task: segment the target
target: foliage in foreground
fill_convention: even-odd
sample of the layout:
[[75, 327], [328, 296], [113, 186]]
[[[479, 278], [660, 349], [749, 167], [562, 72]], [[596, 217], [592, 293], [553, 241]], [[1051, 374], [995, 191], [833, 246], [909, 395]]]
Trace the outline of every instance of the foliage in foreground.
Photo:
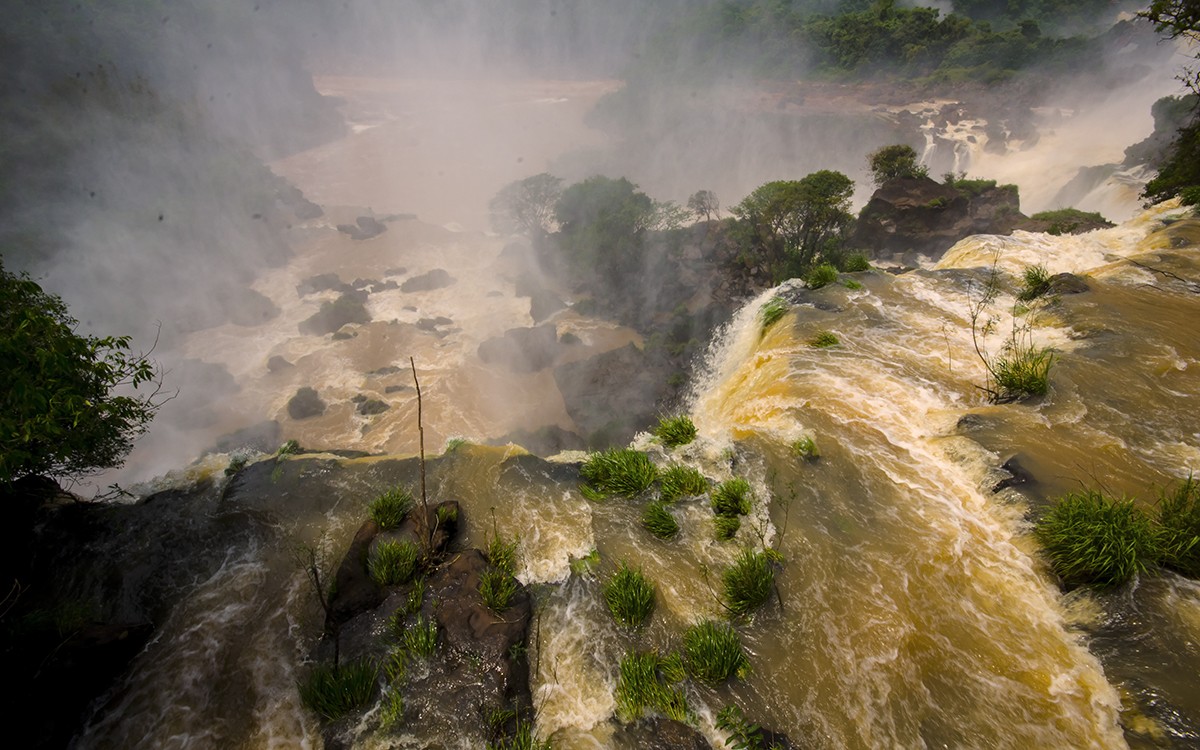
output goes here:
[[497, 614], [501, 613], [509, 607], [517, 592], [517, 586], [515, 578], [510, 574], [503, 570], [492, 568], [480, 575], [479, 590], [485, 605], [491, 610]]
[[812, 268], [806, 276], [805, 281], [808, 286], [813, 289], [819, 289], [830, 284], [835, 283], [838, 279], [838, 271], [836, 267], [831, 264], [823, 263]]
[[407, 541], [382, 540], [376, 544], [368, 559], [368, 571], [372, 579], [381, 586], [389, 586], [404, 583], [411, 579], [417, 568], [418, 548], [414, 543]]
[[740, 528], [741, 524], [740, 518], [736, 515], [729, 516], [715, 515], [713, 519], [714, 525], [714, 538], [718, 541], [729, 541], [733, 539]]
[[841, 342], [835, 334], [829, 331], [820, 331], [807, 341], [808, 345], [812, 348], [828, 348], [836, 346]]
[[762, 305], [759, 311], [760, 323], [760, 332], [764, 334], [787, 313], [790, 308], [786, 300], [780, 297], [773, 297]]
[[765, 603], [774, 589], [774, 570], [766, 553], [747, 550], [742, 551], [732, 565], [723, 572], [722, 576], [724, 605], [734, 617], [745, 617]]
[[750, 664], [742, 648], [739, 636], [733, 628], [726, 624], [710, 620], [702, 622], [689, 628], [684, 635], [684, 663], [688, 674], [706, 684], [717, 685], [735, 676], [742, 677], [749, 672]]
[[414, 504], [414, 499], [411, 493], [402, 487], [395, 487], [384, 492], [369, 504], [369, 514], [381, 530], [387, 530], [399, 527]]
[[644, 624], [654, 608], [655, 595], [654, 586], [640, 570], [631, 568], [624, 562], [620, 562], [617, 570], [604, 585], [603, 596], [608, 609], [617, 622], [629, 628], [636, 628]]
[[1200, 483], [1190, 474], [1185, 480], [1161, 494], [1157, 507], [1157, 520], [1163, 535], [1163, 545], [1162, 564], [1184, 575], [1194, 578], [1200, 577]]
[[680, 528], [674, 517], [663, 502], [656, 501], [648, 504], [643, 512], [641, 520], [642, 526], [658, 538], [666, 540], [673, 539], [679, 534]]
[[1036, 523], [1035, 536], [1042, 545], [1054, 570], [1066, 585], [1094, 584], [1103, 587], [1121, 584], [1154, 566], [1162, 555], [1163, 537], [1150, 518], [1129, 499], [1111, 499], [1097, 491], [1089, 490], [1064, 496]]
[[664, 658], [653, 652], [639, 653], [631, 650], [622, 660], [619, 667], [616, 694], [617, 711], [622, 721], [631, 722], [641, 718], [646, 709], [652, 709], [671, 719], [682, 722], [689, 721], [689, 712], [685, 694], [681, 688], [675, 686], [685, 678], [680, 657], [676, 652]]
[[300, 696], [304, 705], [327, 721], [336, 721], [350, 712], [365, 707], [370, 701], [376, 685], [378, 672], [376, 666], [368, 660], [360, 660], [336, 667], [329, 665], [317, 665], [299, 685]]
[[743, 478], [736, 477], [719, 484], [712, 494], [711, 505], [714, 513], [719, 516], [729, 516], [746, 515], [751, 511], [751, 487], [748, 481]]
[[31, 475], [71, 477], [122, 465], [135, 439], [143, 433], [162, 403], [157, 387], [148, 395], [136, 392], [142, 386], [154, 386], [161, 378], [161, 371], [143, 355], [131, 353], [131, 338], [82, 336], [74, 331], [76, 324], [60, 297], [46, 293], [26, 275], [13, 275], [0, 265], [0, 386], [0, 483]]
[[702, 473], [692, 467], [681, 465], [676, 465], [668, 468], [660, 476], [660, 497], [665, 502], [673, 502], [683, 497], [704, 495], [709, 490], [709, 483]]
[[1009, 348], [991, 363], [991, 374], [996, 384], [995, 400], [1002, 401], [1032, 396], [1044, 396], [1048, 391], [1049, 382], [1048, 376], [1054, 361], [1054, 353], [1048, 349], [1039, 348], [1026, 344], [1017, 343]]
[[716, 727], [731, 734], [725, 744], [731, 750], [783, 750], [777, 742], [766, 746], [761, 727], [748, 721], [739, 707], [731, 704], [724, 707], [716, 715]]
[[644, 453], [631, 449], [610, 449], [590, 455], [580, 469], [580, 473], [587, 483], [584, 487], [585, 495], [599, 497], [609, 495], [617, 495], [629, 498], [635, 497], [650, 487], [657, 477], [657, 471], [654, 465]]
[[668, 448], [672, 448], [690, 443], [697, 437], [697, 430], [690, 417], [686, 415], [660, 418], [658, 425], [653, 432], [654, 436], [660, 440], [662, 444]]
[[1048, 271], [1043, 265], [1027, 266], [1023, 272], [1023, 287], [1018, 291], [1017, 298], [1022, 301], [1030, 301], [1046, 294], [1050, 286], [1050, 276]]

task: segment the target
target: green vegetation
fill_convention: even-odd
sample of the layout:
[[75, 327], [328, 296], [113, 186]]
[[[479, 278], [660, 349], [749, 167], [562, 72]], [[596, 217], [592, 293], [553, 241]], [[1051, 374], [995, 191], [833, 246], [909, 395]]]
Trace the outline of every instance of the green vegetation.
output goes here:
[[1194, 578], [1200, 577], [1200, 484], [1190, 474], [1186, 479], [1161, 494], [1157, 506], [1157, 521], [1162, 530], [1162, 541], [1163, 547], [1162, 564], [1184, 575]]
[[376, 686], [378, 671], [376, 666], [368, 660], [361, 660], [339, 666], [316, 665], [305, 679], [298, 684], [300, 696], [304, 705], [327, 721], [336, 721], [351, 712], [366, 706], [370, 701]]
[[436, 651], [438, 639], [438, 627], [435, 620], [427, 620], [418, 614], [414, 624], [404, 629], [403, 643], [408, 652], [421, 657], [427, 658], [433, 655]]
[[943, 178], [943, 183], [968, 197], [977, 197], [996, 188], [1014, 193], [1019, 190], [1016, 185], [1006, 184], [998, 186], [996, 180], [990, 179], [969, 179], [962, 175], [956, 176], [952, 173], [947, 173]]
[[415, 503], [414, 498], [410, 492], [400, 487], [396, 487], [386, 491], [369, 504], [369, 516], [378, 526], [380, 530], [386, 530], [398, 528]]
[[669, 540], [674, 538], [679, 534], [680, 528], [674, 517], [663, 502], [657, 501], [648, 504], [644, 510], [641, 519], [642, 526], [655, 536], [664, 540]]
[[402, 692], [393, 687], [389, 687], [384, 696], [383, 705], [380, 711], [380, 720], [382, 728], [386, 730], [391, 730], [403, 725], [404, 713], [404, 704]]
[[1030, 301], [1046, 294], [1050, 285], [1050, 275], [1045, 267], [1040, 264], [1026, 267], [1023, 273], [1023, 286], [1017, 294], [1017, 298], [1022, 301]]
[[1050, 350], [1033, 346], [1027, 343], [1017, 343], [1009, 346], [1004, 353], [993, 361], [991, 374], [996, 384], [996, 401], [1002, 401], [1031, 396], [1044, 396], [1048, 391], [1048, 375], [1054, 360], [1054, 355]]
[[838, 266], [842, 272], [850, 273], [868, 271], [871, 267], [870, 262], [866, 255], [862, 253], [850, 253], [842, 258]]
[[449, 454], [453, 453], [463, 446], [468, 444], [468, 440], [466, 438], [458, 437], [453, 437], [448, 439], [447, 439], [444, 450], [444, 454]]
[[751, 487], [748, 481], [739, 477], [735, 477], [718, 485], [713, 492], [711, 498], [711, 507], [716, 515], [729, 517], [748, 514], [751, 509]]
[[543, 173], [510, 183], [501, 189], [489, 203], [491, 226], [500, 234], [522, 233], [532, 238], [544, 235], [555, 228], [555, 207], [562, 195], [562, 179], [547, 173]]
[[1045, 211], [1033, 214], [1030, 218], [1037, 221], [1044, 221], [1050, 223], [1045, 232], [1052, 235], [1071, 234], [1081, 227], [1110, 227], [1114, 225], [1097, 212], [1085, 212], [1071, 207], [1057, 210]]
[[491, 568], [480, 575], [479, 590], [485, 605], [495, 613], [500, 614], [510, 606], [517, 592], [517, 584], [515, 578], [510, 574], [502, 570]]
[[[534, 739], [532, 723], [521, 719], [513, 713], [516, 723], [515, 732], [510, 736], [491, 741], [486, 744], [486, 750], [551, 750], [552, 747], [550, 741], [538, 742]], [[501, 726], [509, 720], [506, 718], [494, 723], [494, 726]]]
[[787, 313], [791, 306], [782, 297], [773, 297], [763, 304], [759, 311], [760, 324], [761, 326], [760, 330], [763, 335]]
[[735, 676], [742, 677], [749, 672], [750, 664], [742, 648], [739, 636], [731, 626], [714, 621], [705, 621], [689, 628], [684, 635], [684, 664], [689, 675], [707, 684], [717, 685]]
[[730, 733], [725, 745], [731, 750], [783, 750], [779, 744], [773, 742], [769, 747], [765, 743], [761, 727], [748, 721], [738, 706], [734, 705], [728, 705], [717, 712], [715, 724], [717, 728]]
[[587, 576], [591, 576], [601, 561], [599, 550], [593, 547], [585, 556], [570, 560], [570, 569], [572, 574], [580, 577]]
[[918, 163], [918, 158], [914, 149], [910, 146], [903, 144], [897, 144], [880, 148], [868, 156], [868, 162], [874, 184], [878, 187], [893, 179], [924, 177], [928, 177], [928, 169]]
[[702, 473], [692, 467], [683, 465], [673, 465], [660, 474], [660, 498], [665, 502], [673, 502], [683, 497], [704, 495], [709, 490], [709, 483]]
[[515, 575], [517, 566], [517, 550], [519, 543], [518, 539], [507, 540], [497, 535], [489, 538], [486, 554], [487, 559], [493, 567], [510, 575]]
[[807, 341], [808, 346], [812, 348], [828, 348], [837, 346], [840, 342], [837, 336], [833, 333], [829, 331], [820, 331]]
[[[33, 475], [75, 477], [122, 465], [135, 439], [145, 431], [164, 399], [160, 394], [161, 372], [144, 354], [132, 354], [130, 337], [92, 337], [75, 333], [76, 322], [59, 296], [48, 294], [25, 275], [13, 275], [0, 265], [0, 400], [0, 484]], [[137, 392], [145, 385], [151, 388], [149, 394]]]
[[640, 570], [631, 568], [622, 560], [617, 570], [604, 584], [603, 594], [606, 605], [617, 622], [629, 628], [636, 628], [644, 624], [654, 608], [655, 597], [654, 586]]
[[443, 525], [447, 523], [458, 521], [458, 506], [452, 505], [438, 505], [435, 509], [435, 517], [439, 525]]
[[724, 605], [734, 617], [745, 617], [766, 602], [774, 587], [774, 570], [766, 553], [743, 550], [733, 564], [722, 573]]
[[819, 289], [823, 287], [836, 282], [839, 278], [837, 268], [831, 264], [826, 263], [818, 265], [811, 269], [805, 277], [805, 282], [811, 289]]
[[[1192, 92], [1189, 96], [1157, 101], [1152, 109], [1156, 132], [1171, 129], [1182, 120], [1174, 140], [1164, 157], [1153, 159], [1158, 174], [1146, 184], [1143, 195], [1150, 204], [1178, 196], [1184, 206], [1200, 207], [1200, 96], [1200, 69], [1193, 67], [1184, 71], [1182, 78]], [[1154, 24], [1158, 32], [1171, 39], [1184, 38], [1194, 45], [1200, 38], [1200, 13], [1194, 0], [1155, 0], [1138, 15]], [[1162, 121], [1174, 121], [1166, 128], [1159, 127]], [[1177, 110], [1173, 118], [1170, 110]]]
[[791, 450], [794, 455], [809, 460], [814, 460], [820, 457], [819, 451], [814, 439], [810, 436], [805, 436], [798, 439], [791, 444]]
[[685, 694], [680, 688], [671, 686], [683, 680], [683, 676], [680, 672], [681, 660], [677, 653], [665, 658], [654, 652], [638, 653], [631, 650], [621, 661], [618, 672], [618, 680], [615, 694], [618, 714], [623, 721], [630, 722], [640, 719], [647, 708], [655, 710], [668, 718], [686, 723], [690, 717]]
[[652, 433], [665, 447], [672, 448], [690, 443], [697, 437], [697, 429], [689, 416], [683, 415], [660, 418], [658, 425]]
[[640, 494], [650, 487], [657, 477], [657, 469], [644, 453], [630, 449], [610, 449], [589, 456], [580, 469], [580, 474], [587, 482], [584, 490], [586, 495], [597, 497], [616, 495], [633, 498]]
[[572, 185], [563, 191], [555, 206], [555, 218], [560, 228], [559, 239], [568, 261], [578, 276], [595, 275], [611, 286], [621, 278], [624, 271], [639, 260], [644, 247], [644, 235], [654, 222], [654, 202], [626, 178], [614, 179], [597, 175]]
[[1149, 517], [1129, 499], [1114, 500], [1097, 491], [1091, 490], [1064, 496], [1036, 523], [1035, 536], [1042, 545], [1057, 575], [1068, 585], [1096, 584], [1103, 587], [1120, 584], [1153, 566], [1161, 555], [1162, 536]]
[[391, 586], [407, 582], [413, 575], [417, 568], [418, 550], [416, 544], [406, 541], [383, 540], [376, 543], [368, 559], [368, 571], [372, 579], [381, 586]]
[[741, 525], [740, 518], [736, 515], [730, 516], [716, 515], [713, 520], [714, 526], [714, 538], [718, 541], [731, 541], [735, 536]]

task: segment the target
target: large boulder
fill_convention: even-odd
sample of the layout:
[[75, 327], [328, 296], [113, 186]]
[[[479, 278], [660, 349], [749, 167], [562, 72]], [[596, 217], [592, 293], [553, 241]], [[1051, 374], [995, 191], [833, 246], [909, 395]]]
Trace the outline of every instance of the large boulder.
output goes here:
[[300, 420], [322, 415], [325, 411], [326, 405], [315, 389], [306, 386], [299, 388], [295, 394], [289, 401], [287, 405], [287, 410], [289, 417], [295, 420]]
[[531, 328], [510, 329], [502, 336], [489, 339], [480, 344], [477, 351], [481, 360], [489, 364], [501, 364], [516, 372], [536, 372], [552, 365], [560, 348], [556, 328], [551, 323]]
[[334, 333], [347, 324], [364, 324], [371, 321], [365, 306], [368, 293], [356, 290], [343, 293], [335, 301], [323, 303], [317, 313], [299, 324], [299, 332], [307, 334], [318, 335]]
[[585, 360], [565, 364], [555, 368], [554, 376], [569, 414], [591, 447], [604, 447], [626, 443], [639, 430], [651, 424], [672, 392], [670, 377], [675, 371], [670, 361], [661, 356], [648, 354], [631, 343], [619, 349], [608, 351]]
[[410, 278], [401, 283], [400, 290], [407, 293], [434, 290], [447, 287], [455, 283], [456, 279], [443, 269], [434, 269], [428, 272]]

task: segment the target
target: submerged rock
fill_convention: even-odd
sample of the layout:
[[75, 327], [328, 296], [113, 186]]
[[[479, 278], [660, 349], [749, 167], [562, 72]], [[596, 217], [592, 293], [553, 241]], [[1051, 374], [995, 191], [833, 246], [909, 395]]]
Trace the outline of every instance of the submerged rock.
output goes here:
[[628, 442], [637, 431], [652, 423], [660, 410], [660, 405], [672, 393], [671, 378], [674, 368], [668, 360], [644, 352], [631, 343], [621, 348], [600, 354], [585, 360], [565, 364], [555, 368], [554, 376], [570, 416], [592, 447], [603, 447]]
[[558, 353], [559, 345], [556, 328], [551, 324], [545, 324], [537, 327], [510, 329], [502, 336], [486, 340], [479, 345], [477, 352], [482, 361], [489, 364], [502, 364], [517, 372], [536, 372], [552, 365]]
[[367, 398], [358, 404], [357, 412], [361, 415], [371, 416], [382, 413], [390, 409], [390, 405], [383, 401], [378, 399]]
[[354, 240], [364, 240], [372, 238], [381, 234], [386, 231], [387, 227], [373, 217], [365, 216], [361, 216], [356, 219], [356, 224], [341, 224], [337, 225], [338, 231], [347, 234]]
[[280, 355], [273, 355], [268, 359], [267, 366], [268, 372], [273, 373], [277, 373], [295, 367], [292, 363]]
[[308, 386], [300, 388], [287, 404], [287, 411], [290, 418], [300, 420], [325, 414], [326, 404], [319, 396], [316, 390]]
[[430, 291], [450, 286], [457, 281], [446, 271], [442, 269], [434, 269], [426, 273], [405, 280], [400, 286], [401, 292], [411, 292]]
[[359, 291], [344, 292], [336, 301], [323, 303], [319, 311], [309, 318], [301, 322], [298, 327], [301, 333], [317, 335], [336, 333], [346, 324], [364, 324], [370, 322], [371, 318], [365, 307], [367, 293]]

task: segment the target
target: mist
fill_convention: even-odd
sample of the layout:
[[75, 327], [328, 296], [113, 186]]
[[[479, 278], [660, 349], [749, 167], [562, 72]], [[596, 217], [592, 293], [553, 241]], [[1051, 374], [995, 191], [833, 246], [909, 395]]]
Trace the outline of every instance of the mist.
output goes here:
[[[870, 197], [866, 155], [889, 143], [911, 143], [935, 174], [955, 170], [1019, 185], [1026, 211], [1050, 208], [1079, 168], [1119, 161], [1123, 148], [1150, 134], [1150, 103], [1179, 89], [1173, 77], [1181, 57], [1145, 28], [1126, 29], [1095, 45], [1094, 65], [1083, 71], [1048, 65], [1055, 86], [947, 92], [931, 103], [913, 86], [800, 79], [819, 62], [812, 49], [780, 38], [739, 40], [721, 47], [687, 36], [721, 8], [705, 0], [469, 2], [224, 3], [148, 1], [136, 3], [17, 3], [0, 35], [0, 56], [13, 74], [0, 87], [4, 110], [0, 239], [6, 268], [27, 271], [66, 302], [86, 333], [130, 335], [165, 366], [165, 386], [179, 395], [164, 408], [124, 473], [99, 480], [138, 481], [188, 464], [224, 435], [254, 427], [256, 450], [292, 436], [319, 447], [410, 450], [413, 401], [399, 375], [369, 375], [416, 356], [431, 376], [432, 399], [443, 415], [433, 437], [499, 438], [522, 429], [574, 429], [549, 368], [499, 367], [478, 360], [479, 345], [533, 324], [523, 280], [574, 305], [581, 291], [547, 281], [533, 249], [492, 233], [487, 202], [507, 183], [546, 171], [572, 184], [593, 175], [627, 178], [652, 199], [683, 204], [696, 190], [712, 189], [728, 209], [761, 183], [833, 168], [856, 180], [856, 207]], [[354, 330], [354, 341], [305, 340], [298, 327], [345, 291], [297, 292], [305, 279], [323, 272], [365, 293], [370, 322]], [[569, 311], [554, 319], [557, 335], [582, 339], [584, 350], [555, 349], [556, 367], [644, 340], [633, 326], [603, 323]], [[1092, 195], [1080, 207], [1122, 219], [1136, 209], [1136, 189]], [[305, 386], [317, 388], [329, 409], [310, 421], [288, 417], [288, 399]], [[445, 288], [406, 293], [392, 287], [439, 269], [455, 279]], [[368, 216], [387, 230], [361, 242], [336, 229]], [[381, 415], [361, 414], [359, 396], [391, 406]], [[863, 3], [805, 4], [805, 13], [826, 13]], [[294, 367], [282, 375], [265, 367], [272, 354]], [[952, 123], [940, 113], [961, 104], [964, 113]], [[645, 284], [647, 310], [663, 301]], [[763, 77], [768, 64], [788, 77]]]

